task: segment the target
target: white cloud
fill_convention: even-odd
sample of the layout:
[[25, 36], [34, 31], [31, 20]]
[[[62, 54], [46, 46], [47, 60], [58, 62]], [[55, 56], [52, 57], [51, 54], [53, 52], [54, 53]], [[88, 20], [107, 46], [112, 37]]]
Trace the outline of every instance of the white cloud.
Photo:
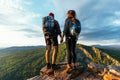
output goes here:
[[113, 20], [112, 21], [112, 25], [120, 26], [120, 9], [119, 11], [115, 11], [114, 14], [116, 18]]
[[115, 20], [114, 22], [113, 20], [113, 25], [120, 26], [120, 20]]
[[115, 15], [117, 16], [120, 16], [120, 11], [115, 11]]
[[[57, 9], [58, 13], [59, 11], [58, 16], [61, 16], [63, 20], [63, 21], [62, 25], [63, 24], [66, 17], [66, 14], [69, 9], [73, 9], [76, 10], [78, 18], [81, 22], [82, 28], [81, 34], [80, 41], [81, 42], [89, 44], [110, 44], [108, 43], [113, 44], [117, 44], [120, 40], [120, 38], [118, 38], [118, 34], [120, 34], [119, 30], [118, 29], [120, 28], [116, 27], [116, 25], [119, 26], [120, 24], [120, 8], [118, 7], [120, 7], [119, 3], [120, 5], [120, 0], [113, 1], [113, 0], [83, 0], [79, 1], [75, 0], [63, 0], [65, 1], [61, 0], [52, 0], [52, 1]], [[115, 39], [114, 41], [112, 40]], [[117, 32], [114, 32], [115, 31]]]
[[[118, 38], [117, 34], [120, 34], [117, 26], [120, 26], [120, 10], [119, 8], [120, 0], [112, 1], [114, 0], [104, 0], [106, 1], [100, 0], [79, 0], [81, 1], [73, 0], [46, 0], [45, 3], [40, 3], [45, 1], [33, 0], [0, 0], [0, 44], [2, 44], [2, 46], [16, 45], [28, 45], [43, 44], [44, 42], [41, 26], [41, 19], [38, 20], [38, 18], [41, 18], [41, 14], [45, 15], [44, 16], [48, 14], [49, 11], [51, 11], [55, 12], [55, 18], [59, 21], [62, 28], [63, 28], [65, 17], [66, 19], [66, 14], [69, 9], [73, 9], [76, 10], [78, 18], [81, 20], [82, 28], [81, 34], [80, 41], [81, 42], [89, 44], [93, 44], [98, 43], [102, 44], [106, 43], [111, 43], [109, 42], [105, 42], [104, 40], [112, 41], [110, 42], [115, 44], [115, 43], [119, 42], [120, 38]], [[110, 40], [113, 38], [117, 40], [114, 41]], [[117, 32], [113, 34], [113, 30], [117, 31]], [[101, 39], [98, 41], [96, 40]], [[34, 40], [33, 41], [33, 42], [30, 41]], [[101, 34], [102, 31], [102, 36]], [[112, 33], [112, 37], [111, 35]], [[104, 38], [103, 36], [104, 34]]]
[[[17, 45], [18, 46], [22, 46], [27, 45], [25, 46], [30, 45], [44, 45], [45, 43], [43, 37], [39, 36], [40, 37], [32, 37], [32, 33], [28, 33], [20, 31], [13, 31], [9, 29], [5, 26], [3, 26], [0, 30], [0, 42], [1, 46], [0, 44], [1, 47], [16, 46]], [[25, 36], [25, 35], [29, 34], [31, 35], [29, 35], [30, 37]]]
[[57, 12], [58, 12], [57, 16], [60, 16], [63, 20], [66, 16], [67, 11], [73, 9], [74, 11], [75, 9], [77, 13], [81, 11], [81, 9], [90, 1], [88, 0], [83, 0], [79, 1], [71, 0], [52, 0], [51, 2], [53, 3], [55, 7]]
[[0, 0], [0, 13], [6, 15], [14, 14], [20, 12], [18, 11], [23, 11], [24, 10], [20, 3], [21, 3], [21, 0]]
[[15, 1], [11, 0], [1, 0], [0, 7], [0, 15], [1, 13], [0, 18], [3, 20], [0, 20], [0, 23], [6, 25], [13, 24], [14, 25], [25, 24], [29, 24], [30, 23], [30, 19], [31, 21], [33, 17], [34, 18], [40, 16], [39, 14], [36, 14], [32, 12], [28, 12], [27, 9], [26, 11], [24, 7], [26, 6], [22, 5], [22, 2], [24, 1], [20, 0], [13, 0]]
[[[87, 2], [90, 2], [87, 0], [82, 0], [79, 2], [78, 2], [74, 0], [68, 1], [70, 0], [52, 0], [52, 1], [57, 9], [60, 11], [61, 11], [65, 12], [66, 10], [73, 9], [79, 9], [83, 7]], [[62, 5], [61, 6], [61, 4], [62, 4]]]
[[37, 28], [34, 30], [39, 31], [37, 30], [39, 26], [35, 25], [34, 24], [32, 21], [34, 18], [41, 16], [40, 15], [33, 12], [29, 12], [25, 7], [28, 5], [29, 5], [33, 4], [30, 2], [26, 2], [23, 0], [0, 0], [0, 44], [3, 44], [1, 45], [0, 46], [3, 47], [11, 46], [20, 45], [33, 45], [44, 44], [42, 43], [36, 43], [38, 42], [42, 42], [44, 41], [41, 41], [45, 39], [37, 38], [37, 37], [33, 39], [34, 38], [29, 38], [25, 35], [29, 35], [30, 34], [22, 31], [17, 31], [23, 29], [28, 29]]

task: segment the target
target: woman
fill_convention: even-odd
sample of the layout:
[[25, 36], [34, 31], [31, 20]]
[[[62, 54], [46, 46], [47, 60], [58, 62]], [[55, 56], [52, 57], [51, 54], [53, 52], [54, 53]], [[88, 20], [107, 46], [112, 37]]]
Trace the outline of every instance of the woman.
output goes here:
[[[72, 68], [75, 68], [76, 58], [76, 56], [75, 49], [78, 36], [81, 30], [81, 25], [79, 20], [77, 19], [76, 18], [76, 12], [73, 10], [69, 10], [67, 14], [67, 19], [65, 21], [63, 33], [62, 38], [64, 38], [64, 35], [66, 37], [65, 40], [67, 52], [67, 63], [68, 61], [67, 67], [65, 71], [66, 72], [68, 73]], [[75, 30], [71, 30], [74, 28], [71, 29], [72, 25], [73, 27], [75, 24], [76, 29], [75, 27]], [[72, 64], [73, 61], [73, 67], [72, 67], [71, 63]]]

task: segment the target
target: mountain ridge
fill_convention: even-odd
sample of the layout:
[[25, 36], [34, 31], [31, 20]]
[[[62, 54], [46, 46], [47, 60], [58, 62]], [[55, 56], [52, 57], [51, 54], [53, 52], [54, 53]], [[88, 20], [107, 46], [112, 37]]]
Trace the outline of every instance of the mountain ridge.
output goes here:
[[39, 48], [44, 48], [46, 46], [41, 45], [39, 46], [16, 46], [5, 48], [0, 49], [0, 54], [4, 54], [5, 52], [5, 54], [18, 52], [26, 50], [34, 49]]
[[[45, 66], [45, 48], [35, 48], [37, 49], [28, 50], [19, 52], [15, 54], [11, 54], [7, 56], [0, 57], [1, 62], [0, 63], [0, 80], [25, 80], [29, 78], [33, 77], [37, 75], [39, 75], [39, 70], [43, 67]], [[86, 46], [81, 44], [77, 44], [76, 50], [77, 56], [77, 62], [80, 62], [83, 66], [87, 67], [87, 64], [91, 63], [89, 62], [94, 62], [94, 63], [102, 65], [101, 64], [109, 65], [113, 64], [115, 65], [119, 65], [119, 60], [118, 62], [115, 58], [111, 58], [111, 56], [110, 55], [106, 53], [103, 55], [100, 54], [105, 52], [95, 47]], [[66, 51], [65, 44], [61, 44], [60, 46], [59, 44], [59, 51], [58, 56], [56, 62], [61, 62], [66, 60]]]
[[[110, 78], [111, 79], [117, 79], [120, 77], [113, 77], [113, 74], [111, 78], [107, 73], [109, 73], [109, 71], [110, 69], [110, 71], [113, 70], [114, 66], [112, 65], [120, 66], [120, 62], [113, 58], [109, 55], [106, 53], [95, 47], [93, 47], [82, 45], [78, 44], [80, 45], [77, 45], [76, 51], [77, 57], [77, 62], [79, 62], [82, 67], [83, 65], [85, 69], [86, 66], [86, 69], [82, 72], [81, 73], [81, 69], [76, 70], [78, 71], [73, 71], [74, 73], [67, 74], [63, 72], [65, 71], [62, 69], [64, 71], [55, 71], [53, 75], [51, 73], [51, 76], [47, 76], [46, 74], [38, 75], [32, 78], [26, 80], [49, 80], [47, 79], [52, 80], [57, 80], [55, 79], [62, 80], [67, 80], [71, 79], [78, 80], [103, 80], [104, 77], [104, 80], [109, 80], [110, 79], [105, 79], [106, 77], [106, 76]], [[46, 73], [46, 69], [45, 72], [44, 71], [45, 66], [44, 68], [43, 66], [43, 69], [39, 72], [43, 71], [41, 72], [44, 73]], [[70, 78], [76, 75], [79, 75], [73, 78]], [[118, 70], [120, 70], [119, 68]], [[80, 70], [80, 74], [79, 72]], [[108, 68], [109, 66], [109, 69]]]
[[107, 49], [119, 50], [120, 49], [120, 45], [90, 45], [98, 48]]

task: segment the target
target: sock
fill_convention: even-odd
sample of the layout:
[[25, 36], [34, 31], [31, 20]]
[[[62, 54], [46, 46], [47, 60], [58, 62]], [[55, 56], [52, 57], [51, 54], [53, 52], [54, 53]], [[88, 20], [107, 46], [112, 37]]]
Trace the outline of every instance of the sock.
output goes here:
[[55, 64], [52, 64], [52, 68], [54, 71], [55, 67]]
[[46, 63], [47, 67], [47, 69], [50, 69], [51, 67], [50, 63]]

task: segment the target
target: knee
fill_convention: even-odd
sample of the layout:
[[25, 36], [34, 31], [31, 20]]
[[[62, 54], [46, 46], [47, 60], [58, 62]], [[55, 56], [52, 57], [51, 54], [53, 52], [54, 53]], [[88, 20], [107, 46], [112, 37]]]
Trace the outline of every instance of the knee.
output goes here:
[[57, 52], [58, 52], [58, 46], [54, 46], [54, 51]]
[[52, 48], [47, 48], [46, 51], [48, 53], [50, 53], [51, 49]]
[[50, 53], [51, 50], [49, 49], [45, 51], [48, 53]]

